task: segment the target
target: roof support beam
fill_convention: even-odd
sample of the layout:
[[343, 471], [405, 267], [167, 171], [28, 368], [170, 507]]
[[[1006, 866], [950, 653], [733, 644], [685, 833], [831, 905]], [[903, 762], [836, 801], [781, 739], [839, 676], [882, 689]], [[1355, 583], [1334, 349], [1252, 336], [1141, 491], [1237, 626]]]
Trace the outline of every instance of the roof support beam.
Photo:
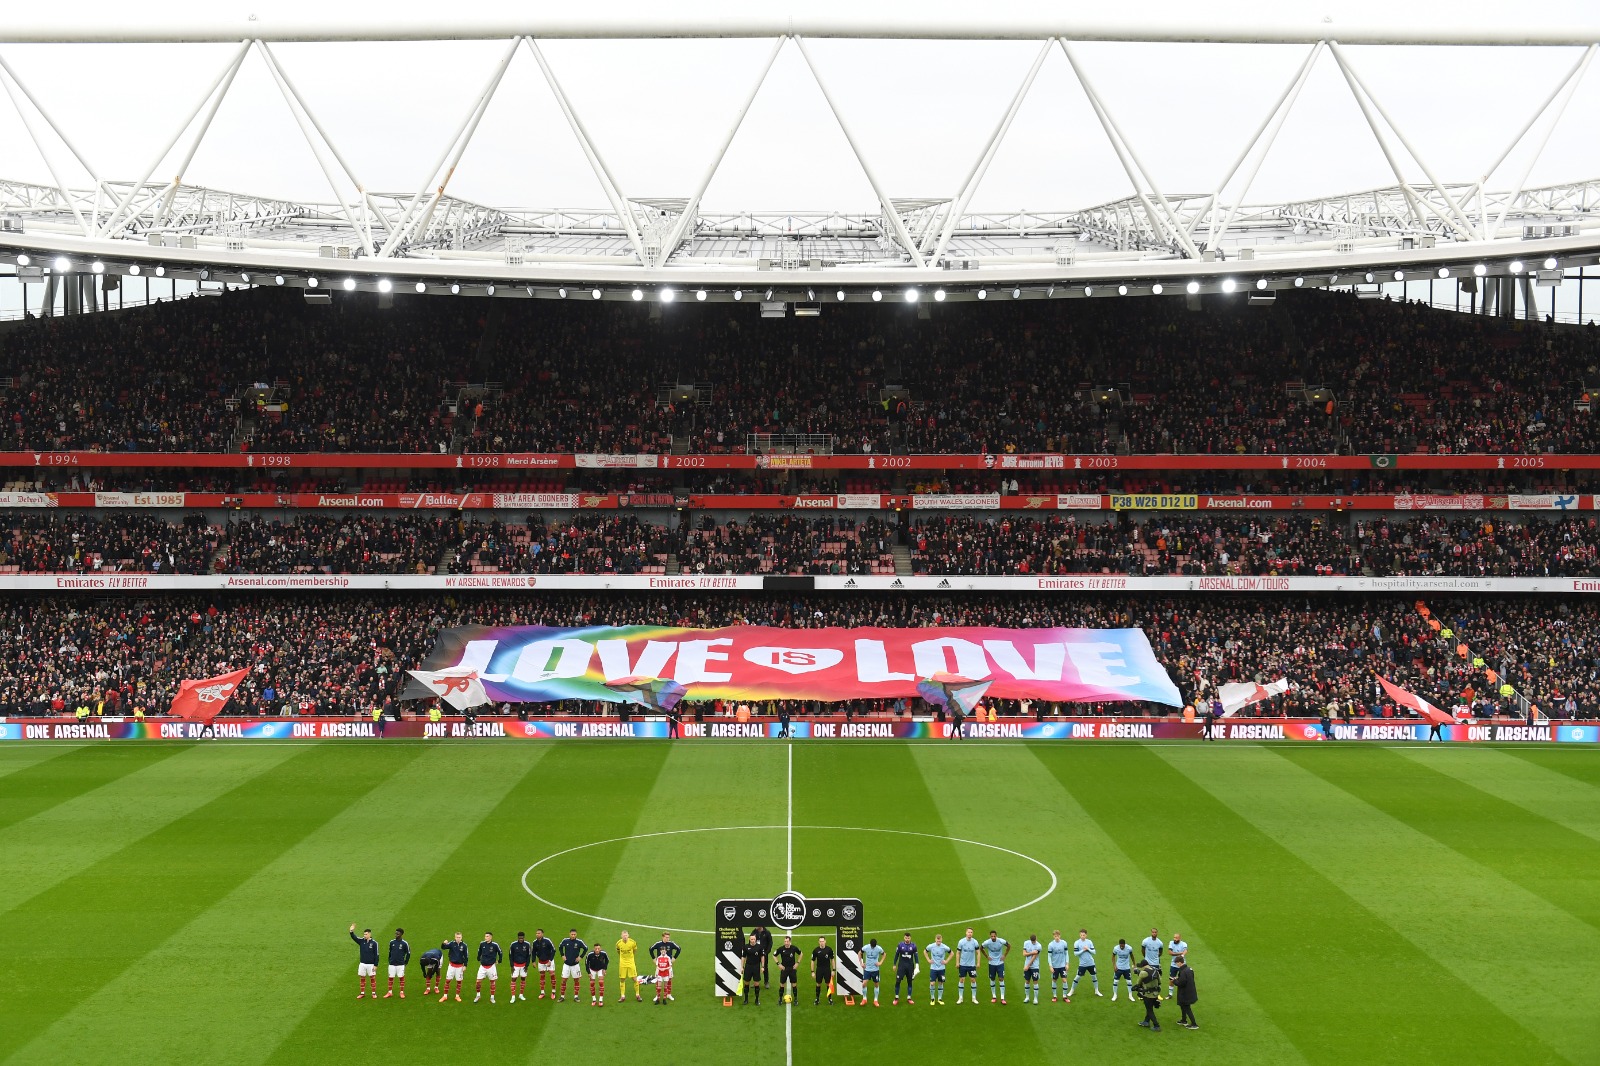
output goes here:
[[693, 224], [701, 199], [718, 169], [727, 151], [788, 38], [782, 35], [774, 43], [773, 49], [744, 102], [736, 113], [718, 150], [710, 161], [693, 194], [688, 200], [665, 241], [654, 265], [658, 268], [664, 266], [681, 244], [687, 228]]
[[1410, 190], [1372, 116], [1369, 102], [1420, 168], [1448, 208], [1447, 212], [1434, 212], [1464, 240], [1474, 239], [1470, 223], [1461, 207], [1447, 191], [1434, 173], [1353, 68], [1337, 41], [1329, 41], [1329, 47], [1362, 111], [1396, 174], [1396, 180], [1407, 193], [1414, 205], [1420, 202]]
[[[1058, 36], [1077, 41], [1313, 44], [1330, 33], [1322, 5], [1100, 5], [1020, 3], [1010, 0], [979, 4], [753, 4], [745, 0], [707, 0], [691, 5], [621, 0], [604, 4], [518, 4], [390, 5], [379, 27], [361, 8], [346, 4], [264, 5], [202, 4], [113, 9], [90, 19], [72, 5], [10, 5], [0, 29], [0, 42], [228, 42], [247, 36], [268, 41], [503, 40], [521, 34], [541, 39], [772, 38], [788, 34], [809, 38], [1038, 41]], [[1444, 17], [1413, 4], [1335, 8], [1339, 39], [1355, 45], [1583, 45], [1600, 40], [1600, 17], [1586, 4], [1577, 11], [1556, 5], [1474, 6], [1470, 17]]]
[[[1227, 230], [1256, 177], [1324, 46], [1324, 42], [1318, 42], [1312, 48], [1291, 81], [1238, 157], [1211, 194], [1204, 208], [1196, 214], [1191, 223], [1191, 234], [1203, 216], [1208, 220], [1207, 247], [1215, 247]], [[1221, 194], [1265, 133], [1266, 138], [1240, 189], [1234, 196], [1220, 224], [1217, 218]]]
[[632, 209], [613, 177], [609, 168], [590, 137], [581, 119], [573, 108], [548, 62], [532, 37], [523, 37], [524, 41], [540, 68], [594, 172], [624, 228], [641, 266], [648, 266], [649, 262]]
[[[37, 151], [44, 162], [66, 205], [70, 210], [79, 228], [85, 237], [93, 237], [93, 224], [84, 218], [76, 198], [70, 192], [57, 167], [52, 154], [47, 149], [35, 127], [34, 123], [5, 77], [0, 77], [0, 87], [5, 90]], [[0, 66], [10, 75], [10, 68], [0, 59]], [[99, 183], [96, 178], [97, 196]]]
[[1051, 49], [1051, 41], [1046, 41], [1025, 76], [1006, 111], [1002, 116], [980, 156], [969, 173], [955, 199], [948, 208], [945, 221], [930, 259], [935, 266], [942, 260], [958, 220], [964, 213], [972, 196], [975, 192], [1036, 78]]
[[[268, 45], [258, 40], [256, 44], [266, 64], [326, 178], [335, 199], [356, 231], [365, 253], [370, 256], [374, 253], [372, 237], [372, 218], [375, 214], [388, 229], [388, 220], [373, 207], [364, 184], [360, 181], [279, 63]], [[355, 189], [356, 197], [362, 208], [361, 218], [358, 222], [338, 186], [307, 126], [308, 121]]]
[[794, 37], [795, 41], [805, 62], [852, 150], [884, 212], [886, 221], [893, 230], [897, 240], [918, 269], [926, 265], [923, 255], [908, 233], [898, 210], [886, 195], [860, 148], [855, 138], [816, 67], [802, 38]]
[[[98, 225], [98, 212], [105, 190], [104, 183], [93, 166], [87, 160], [5, 59], [0, 55], [0, 67], [64, 145], [83, 169], [95, 183], [95, 196], [89, 228], [84, 231], [87, 236], [92, 236]], [[30, 126], [29, 132], [40, 152], [44, 156], [44, 149]], [[22, 110], [13, 95], [12, 101], [21, 116]], [[53, 177], [54, 169], [47, 157], [47, 166], [51, 166]]]
[[1491, 176], [1560, 93], [1561, 98], [1552, 118], [1513, 187], [1506, 196], [1492, 228], [1488, 226], [1486, 209], [1482, 214], [1484, 228], [1481, 237], [1486, 240], [1498, 231], [1526, 185], [1527, 180], [1558, 124], [1600, 45], [1591, 44], [1583, 53], [1568, 74], [1501, 155], [1478, 182], [1478, 191], [1481, 204], [1483, 187]]
[[[1056, 38], [1057, 43], [1070, 64], [1104, 129], [1135, 191], [1153, 221], [1166, 229], [1170, 237], [1191, 259], [1200, 259], [1201, 255], [1166, 197], [1155, 183], [1101, 100], [1065, 38]], [[1134, 175], [1135, 169], [1154, 195], [1161, 208], [1158, 213]]]
[[[398, 222], [400, 232], [391, 234], [378, 254], [379, 258], [388, 258], [403, 250], [417, 232], [425, 232], [427, 224], [440, 200], [444, 197], [447, 186], [478, 125], [494, 96], [521, 40], [514, 37], [468, 114], [429, 172], [422, 186], [410, 200]], [[439, 181], [424, 209], [418, 214], [418, 207], [434, 180]]]
[[252, 42], [245, 39], [237, 52], [200, 99], [193, 110], [175, 132], [170, 140], [155, 157], [139, 181], [133, 184], [125, 196], [108, 217], [99, 234], [102, 238], [119, 236], [131, 221], [131, 216], [125, 214], [134, 197], [145, 187], [154, 171], [172, 150], [184, 133], [210, 101], [210, 106], [191, 146], [168, 188], [165, 199], [170, 202], [171, 197], [182, 183], [182, 177], [249, 50]]

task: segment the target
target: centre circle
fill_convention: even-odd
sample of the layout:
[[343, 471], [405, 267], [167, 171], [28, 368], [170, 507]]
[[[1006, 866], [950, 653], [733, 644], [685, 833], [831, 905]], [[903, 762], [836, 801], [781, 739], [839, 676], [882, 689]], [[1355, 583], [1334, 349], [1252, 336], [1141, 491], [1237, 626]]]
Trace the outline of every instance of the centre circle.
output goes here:
[[[882, 834], [886, 836], [914, 838], [982, 849], [1028, 864], [1048, 878], [1048, 887], [1027, 901], [996, 912], [929, 923], [902, 925], [867, 930], [867, 934], [929, 930], [978, 925], [1032, 907], [1050, 897], [1059, 886], [1059, 877], [1050, 866], [1033, 856], [995, 844], [943, 834], [891, 829], [849, 826], [797, 825], [744, 825], [695, 828], [633, 834], [589, 842], [549, 854], [537, 860], [525, 869], [521, 878], [522, 888], [536, 901], [567, 914], [628, 928], [657, 929], [683, 934], [714, 935], [714, 931], [639, 920], [638, 916], [614, 917], [574, 908], [548, 898], [534, 886], [540, 881], [535, 875], [543, 867], [563, 858], [594, 849], [643, 841], [669, 843], [662, 838], [690, 837], [710, 833], [799, 833], [830, 832]], [[709, 908], [716, 900], [708, 897], [703, 904]], [[723, 892], [722, 896], [737, 896], [737, 892]], [[849, 894], [862, 894], [852, 889]]]

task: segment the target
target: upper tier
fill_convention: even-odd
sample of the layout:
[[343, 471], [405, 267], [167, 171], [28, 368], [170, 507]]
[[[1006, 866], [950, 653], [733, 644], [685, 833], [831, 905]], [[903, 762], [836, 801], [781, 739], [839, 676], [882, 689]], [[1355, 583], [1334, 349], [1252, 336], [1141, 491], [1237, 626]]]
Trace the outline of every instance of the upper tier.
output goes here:
[[295, 292], [259, 289], [120, 312], [26, 322], [0, 334], [0, 412], [8, 465], [237, 465], [507, 468], [576, 465], [918, 468], [1501, 468], [1509, 456], [1552, 466], [1599, 465], [1600, 437], [1588, 408], [1589, 386], [1600, 384], [1600, 330], [1530, 325], [1323, 292], [1286, 293], [1267, 308], [1209, 296], [1194, 309], [1181, 302], [1031, 302], [1001, 307], [841, 307], [817, 318], [765, 320], [737, 305], [572, 308], [556, 303], [394, 297], [391, 308], [360, 292], [311, 307]]

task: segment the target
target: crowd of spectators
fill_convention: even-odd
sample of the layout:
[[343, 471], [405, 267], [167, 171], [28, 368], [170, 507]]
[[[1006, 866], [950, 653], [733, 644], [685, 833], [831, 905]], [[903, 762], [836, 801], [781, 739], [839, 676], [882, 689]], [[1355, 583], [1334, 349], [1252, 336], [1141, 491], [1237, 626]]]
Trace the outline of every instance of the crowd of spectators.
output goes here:
[[[704, 627], [744, 624], [790, 627], [865, 626], [1140, 627], [1187, 702], [1207, 700], [1222, 683], [1289, 679], [1294, 689], [1250, 710], [1257, 715], [1318, 715], [1332, 705], [1340, 718], [1395, 714], [1375, 681], [1379, 674], [1449, 710], [1464, 705], [1479, 715], [1527, 712], [1520, 699], [1496, 695], [1501, 682], [1554, 717], [1600, 717], [1600, 603], [1537, 597], [1437, 598], [1425, 618], [1409, 596], [1143, 596], [806, 594], [596, 595], [551, 593], [538, 596], [395, 594], [377, 596], [172, 594], [145, 598], [12, 597], [0, 606], [0, 714], [70, 713], [82, 703], [101, 713], [163, 713], [180, 681], [245, 667], [251, 671], [228, 712], [243, 715], [310, 713], [358, 714], [395, 705], [405, 686], [404, 671], [422, 663], [442, 629], [460, 625], [654, 625]], [[999, 700], [1000, 714], [1172, 713], [1172, 709], [1126, 704], [1032, 705]], [[892, 713], [895, 701], [858, 701], [844, 709], [857, 713]], [[1477, 657], [1501, 679], [1490, 685]]]
[[467, 493], [571, 493], [583, 495], [647, 495], [663, 498], [663, 507], [677, 494], [795, 496], [844, 494], [995, 494], [1016, 496], [1067, 494], [1155, 494], [1329, 496], [1428, 494], [1481, 496], [1596, 493], [1600, 484], [1593, 471], [1440, 471], [1412, 470], [1289, 472], [1223, 470], [1022, 472], [977, 470], [851, 471], [832, 477], [821, 471], [787, 472], [676, 469], [668, 471], [574, 469], [542, 472], [530, 477], [485, 475], [479, 471], [426, 469], [394, 470], [261, 471], [256, 469], [210, 469], [26, 468], [0, 475], [0, 492], [182, 492], [238, 494]]
[[1194, 512], [1134, 513], [1081, 519], [1075, 514], [917, 512], [900, 526], [881, 517], [756, 511], [739, 518], [700, 512], [654, 522], [633, 512], [581, 511], [529, 515], [521, 522], [465, 517], [465, 512], [240, 514], [217, 526], [200, 514], [172, 520], [149, 512], [111, 510], [95, 513], [40, 511], [0, 516], [0, 573], [135, 572], [193, 574], [429, 574], [444, 566], [449, 573], [580, 574], [666, 574], [673, 563], [684, 574], [893, 574], [897, 545], [906, 545], [912, 573], [952, 575], [1107, 574], [1126, 575], [1600, 577], [1600, 520], [1591, 515], [1430, 514], [1356, 519], [1339, 512], [1212, 514]]
[[224, 531], [197, 514], [175, 523], [149, 513], [112, 511], [101, 514], [0, 514], [0, 573], [44, 572], [69, 573], [132, 571], [155, 574], [190, 574], [207, 572], [220, 544]]
[[1567, 577], [1600, 575], [1600, 525], [1593, 516], [1511, 521], [1500, 515], [1360, 520], [1337, 514], [1234, 517], [1169, 513], [1125, 522], [1079, 522], [1075, 516], [1014, 516], [978, 518], [958, 513], [914, 521], [909, 530], [913, 573], [964, 575], [1107, 573], [1135, 575], [1372, 576], [1421, 576]]
[[[1269, 310], [1218, 297], [1195, 311], [1179, 300], [1025, 302], [938, 308], [923, 319], [914, 308], [838, 307], [818, 318], [766, 321], [737, 305], [676, 306], [654, 318], [628, 305], [399, 297], [386, 309], [364, 294], [310, 307], [294, 292], [260, 289], [118, 312], [32, 321], [0, 336], [0, 417], [17, 449], [341, 451], [725, 452], [743, 449], [749, 434], [823, 434], [838, 452], [1325, 453], [1596, 451], [1600, 440], [1586, 401], [1600, 353], [1600, 330], [1514, 323], [1341, 293], [1287, 292]], [[693, 398], [678, 399], [677, 384], [696, 386]]]
[[527, 574], [640, 574], [665, 573], [670, 542], [667, 528], [644, 521], [634, 515], [578, 511], [552, 523], [534, 514], [525, 526], [495, 521], [472, 520], [464, 525], [451, 569], [452, 574], [497, 572]]
[[680, 526], [676, 555], [683, 574], [800, 574], [823, 575], [893, 573], [894, 530], [880, 518], [808, 517], [791, 513], [754, 512], [745, 521], [732, 520], [719, 524], [710, 516]]
[[228, 522], [225, 549], [215, 568], [219, 573], [244, 574], [332, 573], [337, 574], [432, 574], [457, 529], [455, 519], [425, 515], [386, 516], [298, 514], [288, 521], [252, 515]]

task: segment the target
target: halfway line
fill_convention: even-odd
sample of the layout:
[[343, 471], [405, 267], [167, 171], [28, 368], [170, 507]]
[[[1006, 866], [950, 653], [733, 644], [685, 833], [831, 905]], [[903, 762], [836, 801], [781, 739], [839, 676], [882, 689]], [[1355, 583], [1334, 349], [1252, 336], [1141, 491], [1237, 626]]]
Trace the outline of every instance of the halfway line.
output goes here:
[[787, 762], [788, 766], [787, 781], [787, 805], [786, 834], [787, 853], [786, 862], [786, 890], [793, 890], [793, 776], [792, 741], [787, 745]]
[[[786, 835], [787, 854], [786, 861], [786, 890], [792, 890], [793, 874], [793, 850], [792, 845], [794, 821], [793, 816], [793, 778], [792, 739], [786, 743], [787, 757], [787, 802]], [[792, 1032], [792, 1004], [784, 1004], [786, 1066], [793, 1066]]]

